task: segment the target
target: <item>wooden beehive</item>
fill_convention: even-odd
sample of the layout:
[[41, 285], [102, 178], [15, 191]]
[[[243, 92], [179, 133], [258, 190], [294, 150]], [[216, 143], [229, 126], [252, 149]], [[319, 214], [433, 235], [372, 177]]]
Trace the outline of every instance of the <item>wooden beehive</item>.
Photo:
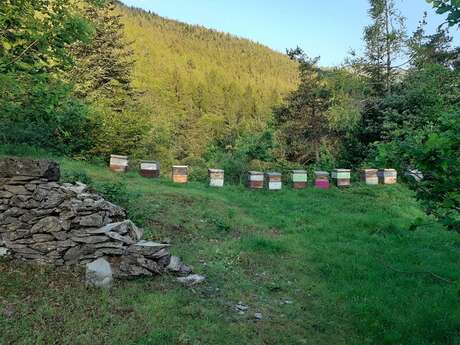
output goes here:
[[307, 172], [304, 170], [294, 170], [291, 172], [292, 176], [292, 185], [294, 189], [301, 189], [306, 188], [308, 179]]
[[336, 186], [341, 187], [350, 186], [351, 184], [351, 170], [349, 169], [334, 169], [332, 173], [332, 178]]
[[110, 160], [110, 169], [115, 172], [126, 172], [128, 169], [128, 156], [115, 155], [111, 155]]
[[266, 186], [268, 190], [281, 190], [282, 188], [282, 174], [277, 172], [269, 172], [265, 174], [265, 176]]
[[378, 178], [378, 170], [376, 169], [362, 169], [361, 172], [361, 180], [367, 184], [368, 185], [376, 185], [379, 183]]
[[224, 183], [224, 170], [218, 169], [208, 169], [209, 183], [210, 186], [213, 187], [223, 187]]
[[160, 166], [159, 162], [155, 161], [146, 160], [142, 160], [140, 163], [140, 170], [139, 172], [141, 176], [148, 178], [156, 178], [160, 176]]
[[264, 174], [261, 172], [253, 171], [249, 171], [247, 174], [247, 182], [248, 188], [253, 189], [262, 189], [264, 184]]
[[324, 189], [328, 189], [329, 187], [329, 173], [324, 171], [315, 171], [314, 176], [315, 174], [315, 188]]
[[379, 183], [384, 184], [396, 184], [397, 182], [397, 171], [394, 169], [379, 169], [378, 173], [378, 177]]
[[188, 166], [178, 165], [174, 165], [172, 168], [172, 181], [175, 183], [187, 183], [188, 181]]

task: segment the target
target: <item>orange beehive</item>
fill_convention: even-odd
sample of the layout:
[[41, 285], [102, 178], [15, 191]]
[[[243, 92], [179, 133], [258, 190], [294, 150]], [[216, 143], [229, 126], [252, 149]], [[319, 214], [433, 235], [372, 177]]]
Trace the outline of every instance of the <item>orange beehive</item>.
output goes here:
[[172, 179], [174, 183], [187, 183], [188, 181], [188, 166], [176, 165], [172, 167]]

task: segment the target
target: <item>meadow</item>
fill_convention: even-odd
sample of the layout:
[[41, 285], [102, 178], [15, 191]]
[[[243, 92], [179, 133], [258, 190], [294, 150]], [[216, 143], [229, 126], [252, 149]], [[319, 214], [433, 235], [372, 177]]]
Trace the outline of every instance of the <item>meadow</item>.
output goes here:
[[[111, 199], [127, 208], [132, 219], [145, 228], [148, 240], [171, 240], [173, 253], [194, 267], [194, 271], [207, 277], [206, 283], [188, 288], [182, 286], [170, 275], [147, 279], [118, 281], [110, 291], [85, 289], [82, 271], [72, 269], [37, 267], [15, 262], [0, 261], [0, 344], [7, 344], [207, 344], [212, 345], [261, 344], [363, 344], [460, 344], [460, 304], [459, 297], [460, 259], [460, 238], [457, 233], [449, 232], [425, 215], [409, 190], [402, 184], [391, 186], [366, 186], [356, 182], [348, 189], [315, 190], [311, 187], [298, 191], [285, 186], [281, 192], [251, 191], [240, 185], [227, 185], [221, 189], [210, 188], [202, 181], [177, 186], [164, 177], [154, 180], [144, 179], [134, 171], [122, 176], [112, 173], [101, 163], [82, 162], [58, 157], [65, 180], [83, 179]], [[248, 307], [242, 314], [234, 307], [240, 303]], [[262, 313], [261, 321], [254, 313]]]

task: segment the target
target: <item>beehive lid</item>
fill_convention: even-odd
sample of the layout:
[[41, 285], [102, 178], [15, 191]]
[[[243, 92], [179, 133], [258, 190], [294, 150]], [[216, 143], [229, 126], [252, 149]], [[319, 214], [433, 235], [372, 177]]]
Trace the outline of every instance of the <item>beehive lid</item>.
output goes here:
[[379, 170], [375, 169], [362, 169], [362, 172], [367, 173], [375, 173]]
[[323, 171], [316, 171], [314, 172], [315, 176], [329, 176], [329, 172]]
[[184, 165], [174, 165], [171, 167], [176, 168], [188, 168], [188, 166]]
[[295, 174], [307, 174], [307, 171], [305, 170], [292, 170], [292, 173]]
[[267, 172], [266, 175], [269, 176], [280, 176], [283, 174], [276, 172]]
[[224, 170], [220, 169], [208, 169], [208, 172], [211, 173], [224, 173]]
[[248, 171], [248, 174], [251, 175], [263, 175], [263, 173], [262, 172], [254, 171]]
[[340, 173], [350, 173], [351, 171], [351, 169], [334, 169], [335, 172]]
[[128, 156], [119, 155], [115, 155], [113, 154], [112, 153], [111, 158], [120, 159], [128, 159]]
[[143, 164], [141, 163], [148, 164], [158, 164], [158, 161], [152, 160], [141, 160], [140, 163]]

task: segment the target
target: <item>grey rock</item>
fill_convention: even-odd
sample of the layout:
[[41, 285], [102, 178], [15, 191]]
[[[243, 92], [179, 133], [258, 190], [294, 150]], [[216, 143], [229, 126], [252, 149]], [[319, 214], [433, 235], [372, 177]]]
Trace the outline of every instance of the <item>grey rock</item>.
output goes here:
[[25, 186], [19, 185], [6, 185], [2, 187], [4, 188], [4, 190], [15, 195], [30, 195], [33, 194], [24, 187]]
[[125, 221], [114, 223], [108, 224], [93, 233], [103, 233], [114, 232], [123, 235], [128, 234], [131, 239], [135, 241], [140, 241], [143, 235], [143, 231], [136, 226], [132, 221], [128, 220], [123, 220]]
[[4, 258], [9, 256], [10, 254], [10, 252], [8, 248], [4, 247], [0, 247], [0, 258]]
[[65, 199], [65, 195], [61, 193], [54, 191], [48, 191], [50, 192], [46, 193], [46, 197], [43, 199], [41, 201], [40, 207], [45, 209], [49, 209], [54, 208], [60, 205]]
[[52, 217], [47, 217], [42, 219], [38, 222], [31, 228], [31, 232], [34, 233], [52, 233], [61, 231], [62, 229], [61, 221], [56, 217], [50, 216]]
[[[140, 241], [135, 244], [130, 246], [127, 248], [127, 252], [134, 254], [141, 255], [148, 257], [151, 257], [162, 250], [168, 247], [169, 247], [169, 245], [156, 242], [148, 241]], [[163, 256], [163, 254], [159, 257]]]
[[63, 241], [69, 238], [69, 233], [64, 231], [58, 231], [60, 232], [55, 232], [51, 234], [58, 240], [61, 241]]
[[101, 215], [97, 214], [93, 214], [91, 215], [85, 216], [80, 219], [80, 224], [81, 226], [90, 227], [99, 227], [103, 225], [103, 218]]
[[255, 312], [254, 317], [256, 320], [261, 320], [263, 319], [263, 315], [260, 313], [256, 313]]
[[44, 242], [48, 242], [53, 241], [55, 237], [53, 235], [47, 234], [34, 234], [32, 237], [32, 241], [36, 243]]
[[244, 312], [248, 310], [249, 308], [249, 306], [244, 304], [240, 301], [239, 303], [234, 306], [234, 308], [236, 311], [240, 311]]
[[192, 271], [192, 269], [188, 266], [182, 263], [181, 259], [179, 257], [175, 256], [171, 256], [170, 261], [166, 269], [170, 272], [181, 275], [189, 275]]
[[100, 258], [86, 265], [86, 285], [90, 287], [94, 287], [107, 289], [111, 288], [113, 281], [113, 275], [110, 263], [103, 258]]
[[196, 274], [192, 274], [185, 277], [181, 277], [177, 278], [177, 280], [178, 282], [188, 286], [192, 286], [203, 282], [204, 280], [205, 282], [206, 277], [201, 275]]
[[108, 241], [110, 239], [106, 236], [97, 236], [79, 237], [75, 237], [77, 236], [70, 238], [75, 242], [79, 243], [92, 244], [99, 243]]
[[60, 177], [60, 171], [58, 163], [54, 161], [50, 160], [36, 160], [16, 158], [8, 158], [0, 160], [0, 177], [29, 176], [37, 178], [43, 178], [49, 181], [58, 181]]
[[122, 242], [126, 244], [130, 245], [135, 243], [135, 241], [130, 238], [126, 236], [123, 236], [115, 232], [108, 232], [104, 234], [114, 240]]
[[4, 198], [7, 199], [13, 197], [14, 194], [11, 193], [7, 191], [0, 191], [0, 198]]

